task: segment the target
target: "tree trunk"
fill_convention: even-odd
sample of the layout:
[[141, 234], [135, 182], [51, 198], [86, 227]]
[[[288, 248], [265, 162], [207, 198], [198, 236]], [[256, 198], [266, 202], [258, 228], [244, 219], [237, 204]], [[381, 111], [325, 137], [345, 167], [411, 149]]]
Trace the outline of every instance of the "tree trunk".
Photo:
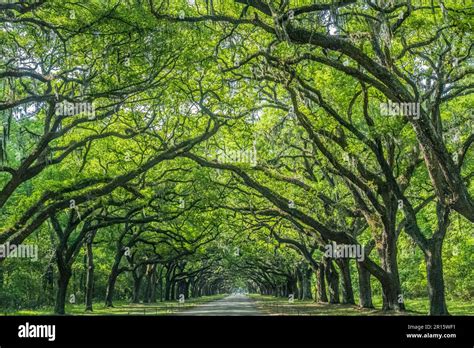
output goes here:
[[190, 284], [189, 280], [184, 282], [184, 291], [185, 299], [189, 299], [190, 295]]
[[302, 270], [299, 268], [302, 266], [298, 267], [297, 266], [296, 277], [296, 282], [297, 286], [296, 287], [296, 291], [295, 298], [299, 299], [297, 300], [302, 300], [303, 298], [303, 279]]
[[341, 272], [342, 288], [342, 303], [347, 304], [355, 304], [352, 284], [350, 272], [350, 268], [349, 259], [345, 258], [337, 259], [336, 262]]
[[110, 272], [107, 285], [106, 294], [105, 306], [108, 307], [113, 307], [113, 297], [115, 289], [116, 280], [120, 274], [119, 267], [122, 256], [122, 254], [118, 254], [115, 258], [114, 263]]
[[297, 298], [297, 294], [295, 293], [297, 290], [297, 279], [292, 277], [287, 279], [287, 293], [288, 297], [291, 293], [294, 297], [295, 298]]
[[132, 302], [133, 303], [139, 303], [140, 301], [139, 296], [140, 298], [140, 294], [142, 279], [144, 279], [140, 276], [136, 277], [134, 277], [133, 285]]
[[146, 282], [144, 294], [144, 303], [148, 303], [155, 302], [154, 298], [154, 294], [156, 286], [155, 281], [156, 283], [156, 264], [152, 264], [147, 266], [146, 275]]
[[442, 242], [436, 242], [432, 239], [430, 248], [425, 255], [426, 268], [427, 272], [427, 281], [430, 304], [430, 315], [449, 315], [445, 298], [445, 288], [443, 274], [443, 268], [441, 251], [442, 247]]
[[140, 302], [140, 298], [141, 288], [142, 282], [145, 275], [146, 270], [146, 266], [145, 265], [141, 265], [137, 267], [134, 267], [134, 261], [133, 256], [132, 258], [128, 258], [128, 260], [132, 268], [133, 268], [131, 272], [133, 280], [132, 297], [132, 303], [138, 303]]
[[170, 300], [171, 290], [171, 282], [167, 274], [167, 277], [165, 279], [165, 301], [169, 301]]
[[156, 303], [156, 296], [157, 284], [157, 280], [156, 267], [152, 275], [151, 283], [152, 283], [150, 291], [150, 300], [149, 298], [150, 303]]
[[359, 306], [363, 308], [374, 308], [372, 301], [372, 293], [370, 280], [371, 274], [357, 261], [358, 276], [359, 284]]
[[313, 272], [312, 271], [311, 267], [308, 266], [307, 265], [303, 271], [303, 298], [301, 299], [311, 299], [313, 298], [311, 288], [311, 277]]
[[437, 204], [437, 219], [438, 227], [432, 238], [428, 242], [428, 247], [425, 253], [425, 258], [427, 273], [427, 280], [430, 303], [430, 315], [449, 315], [445, 298], [445, 289], [443, 273], [442, 251], [443, 241], [449, 225], [449, 209], [440, 203]]
[[331, 259], [325, 258], [325, 273], [328, 284], [329, 299], [329, 303], [337, 304], [340, 303], [339, 294], [339, 277]]
[[71, 276], [72, 275], [71, 270], [64, 270], [64, 271], [60, 273], [57, 284], [58, 286], [55, 305], [55, 314], [64, 315], [65, 313], [65, 308], [68, 284]]
[[169, 299], [173, 300], [177, 299], [176, 286], [176, 281], [172, 280], [171, 283], [170, 296], [171, 298]]
[[158, 282], [159, 297], [159, 301], [162, 302], [163, 302], [164, 298], [163, 283], [163, 279], [160, 274], [160, 276]]
[[382, 267], [386, 273], [386, 279], [381, 283], [382, 287], [383, 306], [383, 310], [392, 310], [401, 311], [405, 310], [405, 306], [400, 284], [397, 260], [397, 238], [396, 233], [394, 230], [394, 226], [389, 225], [393, 227], [393, 230], [385, 230], [382, 236], [382, 242], [380, 248], [378, 249], [381, 257]]
[[94, 280], [94, 271], [93, 248], [93, 240], [95, 236], [96, 231], [92, 231], [89, 235], [86, 240], [86, 252], [87, 260], [86, 265], [87, 269], [86, 278], [86, 288], [85, 293], [86, 297], [85, 302], [86, 307], [85, 311], [93, 311], [93, 302]]
[[[54, 269], [53, 260], [51, 260], [48, 264], [45, 273], [43, 277], [43, 294], [42, 298], [46, 300], [46, 304], [50, 305], [54, 304]], [[0, 273], [2, 272], [0, 269]]]
[[316, 283], [317, 289], [317, 296], [318, 302], [327, 303], [328, 301], [326, 290], [325, 271], [325, 267], [323, 263], [321, 262], [317, 271], [316, 277], [317, 279]]

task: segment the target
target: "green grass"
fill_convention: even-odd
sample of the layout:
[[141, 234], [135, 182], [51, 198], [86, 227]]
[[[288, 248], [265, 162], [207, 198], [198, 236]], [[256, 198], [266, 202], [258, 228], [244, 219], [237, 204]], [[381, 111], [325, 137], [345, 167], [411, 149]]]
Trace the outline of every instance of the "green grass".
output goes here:
[[[83, 304], [79, 305], [79, 304], [74, 305], [70, 304], [66, 304], [66, 314], [71, 315], [89, 315], [93, 316], [102, 315], [171, 315], [178, 312], [189, 309], [201, 304], [220, 299], [225, 297], [227, 295], [221, 294], [220, 295], [206, 296], [198, 298], [187, 299], [184, 304], [181, 304], [177, 301], [168, 301], [149, 304], [133, 304], [123, 301], [116, 301], [113, 308], [108, 308], [102, 303], [95, 304], [93, 308], [93, 312], [86, 312]], [[0, 309], [0, 315], [21, 316], [30, 316], [53, 315], [53, 307], [45, 307], [45, 308], [30, 310], [7, 311], [3, 309]]]
[[[385, 312], [381, 310], [382, 302], [382, 298], [374, 296], [373, 301], [375, 309], [363, 309], [353, 305], [337, 304], [316, 303], [312, 300], [296, 300], [290, 304], [286, 298], [278, 298], [271, 296], [265, 296], [254, 294], [249, 295], [256, 303], [257, 307], [265, 313], [271, 315], [307, 315], [330, 316], [370, 316], [393, 315], [428, 315], [429, 303], [427, 299], [406, 299], [405, 302], [407, 311], [402, 313], [390, 312]], [[455, 301], [448, 301], [448, 309], [451, 315], [474, 315], [474, 303]]]

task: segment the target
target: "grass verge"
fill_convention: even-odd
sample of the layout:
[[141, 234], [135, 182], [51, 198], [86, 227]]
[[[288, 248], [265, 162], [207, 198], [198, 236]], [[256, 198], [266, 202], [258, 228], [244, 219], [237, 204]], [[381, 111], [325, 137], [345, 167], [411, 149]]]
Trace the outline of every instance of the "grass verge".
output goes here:
[[[407, 310], [401, 313], [393, 312], [386, 312], [381, 310], [382, 302], [382, 297], [374, 297], [373, 302], [376, 309], [370, 309], [360, 308], [356, 305], [339, 304], [317, 303], [312, 300], [295, 300], [292, 304], [285, 298], [277, 298], [273, 296], [266, 296], [255, 294], [250, 294], [249, 297], [253, 299], [260, 310], [267, 315], [292, 315], [341, 316], [375, 316], [398, 315], [428, 315], [429, 303], [427, 299], [409, 299], [405, 300]], [[474, 315], [474, 304], [465, 302], [455, 301], [448, 301], [448, 309], [451, 315]]]
[[[114, 302], [114, 308], [106, 308], [104, 304], [95, 304], [93, 312], [85, 312], [84, 305], [74, 304], [70, 304], [66, 305], [66, 311], [67, 315], [147, 315], [156, 315], [160, 316], [167, 315], [172, 315], [179, 312], [190, 309], [198, 305], [223, 298], [228, 295], [220, 294], [219, 295], [207, 296], [197, 298], [187, 299], [184, 303], [180, 303], [177, 301], [167, 301], [147, 304], [141, 303], [133, 304], [123, 301]], [[30, 310], [24, 309], [13, 311], [2, 309], [0, 309], [0, 315], [21, 316], [30, 316], [53, 315], [53, 307], [45, 307], [43, 308]]]

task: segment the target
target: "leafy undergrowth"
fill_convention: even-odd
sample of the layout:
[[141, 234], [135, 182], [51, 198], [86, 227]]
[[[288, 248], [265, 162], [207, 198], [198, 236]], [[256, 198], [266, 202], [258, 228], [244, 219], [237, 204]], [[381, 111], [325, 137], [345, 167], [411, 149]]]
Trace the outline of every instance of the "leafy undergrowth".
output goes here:
[[[168, 301], [146, 304], [141, 303], [137, 304], [132, 304], [127, 302], [121, 301], [114, 302], [114, 308], [108, 308], [103, 304], [98, 304], [94, 305], [93, 312], [86, 312], [83, 305], [78, 304], [74, 305], [68, 304], [66, 307], [66, 313], [69, 315], [160, 315], [171, 315], [211, 301], [218, 300], [223, 298], [227, 295], [221, 294], [217, 295], [205, 296], [199, 298], [187, 299], [184, 304], [181, 304], [177, 301]], [[53, 315], [53, 309], [51, 306], [46, 308], [31, 310], [6, 311], [0, 309], [0, 315], [27, 316]]]
[[[278, 298], [271, 296], [265, 296], [254, 294], [248, 296], [253, 299], [260, 310], [264, 313], [270, 315], [294, 315], [341, 316], [375, 316], [398, 315], [428, 315], [429, 305], [428, 300], [422, 299], [408, 299], [405, 301], [407, 310], [404, 313], [390, 312], [381, 311], [382, 301], [381, 297], [374, 297], [373, 302], [376, 309], [364, 309], [357, 306], [344, 304], [338, 304], [316, 303], [312, 300], [295, 300], [292, 304], [285, 298]], [[474, 312], [474, 303], [455, 301], [448, 301], [448, 309], [451, 315], [472, 315]]]

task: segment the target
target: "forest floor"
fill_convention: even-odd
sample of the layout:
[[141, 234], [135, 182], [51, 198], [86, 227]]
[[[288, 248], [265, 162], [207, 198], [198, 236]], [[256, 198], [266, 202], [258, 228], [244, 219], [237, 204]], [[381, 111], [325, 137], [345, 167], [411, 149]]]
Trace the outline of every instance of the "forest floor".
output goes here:
[[[292, 304], [285, 298], [277, 298], [273, 296], [265, 296], [253, 294], [248, 296], [253, 299], [260, 310], [268, 315], [307, 315], [330, 316], [370, 316], [393, 315], [427, 315], [429, 310], [429, 303], [427, 299], [406, 299], [405, 304], [407, 309], [404, 313], [385, 312], [381, 310], [382, 305], [382, 301], [381, 297], [374, 296], [373, 301], [375, 309], [366, 309], [360, 308], [356, 305], [336, 304], [317, 303], [312, 300], [295, 300]], [[449, 311], [451, 315], [474, 315], [474, 303], [470, 302], [450, 301], [448, 299], [447, 303]]]

